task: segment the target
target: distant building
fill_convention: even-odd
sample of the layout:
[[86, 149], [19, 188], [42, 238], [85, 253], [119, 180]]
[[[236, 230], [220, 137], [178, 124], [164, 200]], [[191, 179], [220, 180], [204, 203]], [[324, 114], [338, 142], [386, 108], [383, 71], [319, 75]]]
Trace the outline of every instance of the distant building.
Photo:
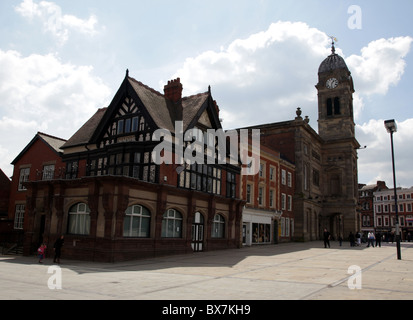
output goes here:
[[272, 244], [281, 242], [292, 241], [294, 234], [294, 226], [293, 203], [295, 175], [295, 166], [288, 161], [281, 158], [279, 153], [261, 145], [261, 150], [259, 168], [259, 172], [255, 175], [246, 175], [242, 176], [241, 185], [241, 196], [246, 202], [243, 212], [243, 245], [249, 245]]
[[379, 191], [388, 190], [385, 181], [377, 181], [376, 184], [367, 185], [363, 184], [359, 184], [359, 197], [361, 217], [361, 230], [356, 230], [363, 233], [374, 232], [375, 230], [374, 202], [375, 196], [374, 198], [374, 193]]
[[[379, 190], [374, 192], [374, 219], [376, 232], [379, 232], [386, 235], [395, 235], [396, 217], [396, 211], [394, 195], [394, 189], [387, 189], [385, 190]], [[397, 188], [397, 199], [399, 223], [402, 240], [407, 240], [410, 233], [410, 239], [413, 239], [413, 187], [411, 188]]]

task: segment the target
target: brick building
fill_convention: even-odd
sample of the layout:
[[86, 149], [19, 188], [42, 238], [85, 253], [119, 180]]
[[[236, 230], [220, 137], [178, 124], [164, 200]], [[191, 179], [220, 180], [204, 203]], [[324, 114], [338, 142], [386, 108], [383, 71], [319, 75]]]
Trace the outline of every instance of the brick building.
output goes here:
[[[396, 218], [396, 212], [394, 194], [394, 189], [382, 189], [376, 191], [373, 193], [374, 199], [374, 215], [375, 231], [384, 235], [388, 238], [393, 236], [395, 234]], [[399, 222], [401, 238], [403, 240], [413, 240], [413, 187], [411, 188], [397, 188], [397, 201]]]
[[[44, 241], [50, 247], [61, 234], [65, 234], [64, 257], [97, 261], [118, 261], [159, 255], [241, 247], [241, 217], [244, 203], [239, 196], [240, 169], [238, 165], [224, 164], [193, 164], [155, 163], [152, 153], [161, 142], [153, 138], [156, 130], [163, 129], [171, 133], [169, 139], [165, 136], [162, 141], [172, 139], [171, 149], [165, 148], [161, 155], [166, 159], [171, 151], [174, 159], [180, 147], [189, 148], [190, 142], [183, 141], [184, 133], [192, 133], [191, 138], [204, 133], [208, 129], [220, 130], [219, 109], [209, 90], [194, 96], [182, 97], [182, 85], [179, 79], [168, 82], [162, 94], [131, 78], [128, 72], [110, 105], [97, 111], [65, 144], [59, 147], [63, 150], [64, 171], [58, 178], [50, 180], [36, 179], [35, 171], [31, 171], [32, 175], [25, 184], [27, 199], [25, 221], [25, 251], [28, 255], [38, 243], [37, 232], [44, 222]], [[199, 144], [204, 145], [203, 139], [195, 139]], [[20, 172], [25, 168], [16, 163]]]
[[365, 234], [371, 231], [375, 231], [374, 203], [374, 193], [378, 191], [389, 190], [384, 181], [377, 181], [376, 184], [367, 185], [363, 184], [359, 184], [359, 200], [361, 216], [361, 229], [356, 231], [360, 231]]
[[8, 235], [12, 233], [13, 229], [13, 220], [8, 217], [8, 212], [10, 195], [11, 185], [11, 180], [6, 176], [4, 172], [0, 169], [0, 245], [8, 241]]
[[[38, 132], [28, 144], [12, 162], [14, 169], [10, 189], [10, 193], [8, 209], [8, 217], [13, 223], [12, 229], [14, 242], [18, 242], [19, 245], [22, 245], [24, 231], [30, 237], [34, 248], [43, 241], [43, 234], [46, 226], [46, 222], [44, 216], [37, 215], [33, 226], [27, 214], [27, 201], [28, 192], [25, 183], [29, 181], [47, 181], [61, 178], [65, 170], [65, 165], [62, 160], [63, 151], [59, 148], [67, 141], [44, 133]], [[26, 248], [26, 253], [30, 252], [29, 248]]]
[[280, 153], [261, 145], [260, 155], [259, 172], [255, 175], [243, 175], [241, 182], [241, 196], [246, 202], [243, 212], [243, 245], [272, 244], [280, 242], [291, 241], [294, 234], [293, 197], [294, 193], [295, 169], [294, 165], [280, 157]]

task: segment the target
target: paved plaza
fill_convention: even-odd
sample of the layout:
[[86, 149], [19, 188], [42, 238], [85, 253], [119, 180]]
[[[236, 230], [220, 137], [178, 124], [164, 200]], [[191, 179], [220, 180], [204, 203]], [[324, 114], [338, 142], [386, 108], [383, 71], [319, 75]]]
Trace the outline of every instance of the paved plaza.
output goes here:
[[332, 242], [330, 249], [325, 249], [321, 241], [305, 243], [293, 243], [173, 256], [110, 264], [64, 260], [64, 255], [60, 269], [56, 268], [51, 259], [46, 259], [42, 265], [38, 263], [36, 257], [8, 256], [0, 256], [0, 299], [83, 300], [87, 299], [108, 300], [128, 299], [139, 300], [317, 300], [321, 299], [348, 300], [370, 299], [379, 300], [394, 300], [413, 299], [413, 243], [402, 243], [402, 261], [397, 260], [395, 244], [383, 244], [382, 248], [351, 247], [345, 242], [341, 248], [337, 242]]

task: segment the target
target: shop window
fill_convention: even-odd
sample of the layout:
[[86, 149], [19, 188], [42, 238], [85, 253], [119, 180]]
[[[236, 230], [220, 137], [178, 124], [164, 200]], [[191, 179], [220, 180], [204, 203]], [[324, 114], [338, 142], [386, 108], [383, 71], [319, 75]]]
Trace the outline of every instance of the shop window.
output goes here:
[[252, 243], [254, 244], [258, 244], [262, 243], [262, 244], [271, 242], [271, 225], [269, 224], [265, 224], [253, 223], [252, 226], [253, 230], [252, 237]]

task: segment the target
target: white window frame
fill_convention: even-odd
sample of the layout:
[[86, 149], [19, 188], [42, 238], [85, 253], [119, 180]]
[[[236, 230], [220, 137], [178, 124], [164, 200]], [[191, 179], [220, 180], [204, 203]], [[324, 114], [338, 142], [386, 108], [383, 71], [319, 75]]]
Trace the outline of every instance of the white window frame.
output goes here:
[[286, 194], [282, 193], [281, 196], [281, 208], [282, 210], [286, 210], [286, 203], [287, 197], [286, 199]]
[[288, 211], [292, 211], [292, 196], [290, 195], [288, 195], [287, 200], [287, 209]]
[[20, 205], [16, 205], [15, 209], [14, 228], [16, 230], [23, 230], [24, 223], [25, 205], [23, 204], [18, 204]]
[[287, 180], [286, 171], [287, 170], [283, 169], [281, 171], [281, 183], [282, 185], [286, 185]]
[[18, 191], [23, 191], [27, 190], [23, 185], [23, 183], [29, 181], [30, 169], [30, 167], [26, 168], [24, 168], [20, 169], [19, 182], [18, 187]]

